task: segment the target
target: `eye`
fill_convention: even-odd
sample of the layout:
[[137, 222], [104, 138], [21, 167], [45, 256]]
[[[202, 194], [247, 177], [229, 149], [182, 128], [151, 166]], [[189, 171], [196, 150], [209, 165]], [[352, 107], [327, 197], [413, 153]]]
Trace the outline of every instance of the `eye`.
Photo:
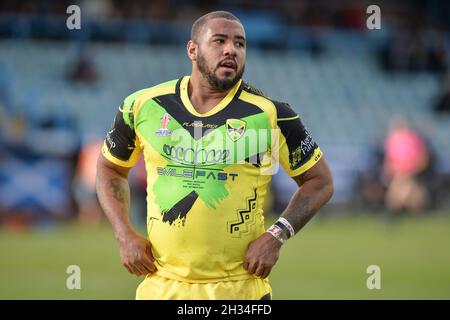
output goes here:
[[213, 41], [219, 44], [220, 44], [224, 43], [224, 40], [222, 39], [216, 39]]
[[236, 45], [238, 47], [243, 47], [246, 45], [242, 42], [236, 42], [235, 46]]

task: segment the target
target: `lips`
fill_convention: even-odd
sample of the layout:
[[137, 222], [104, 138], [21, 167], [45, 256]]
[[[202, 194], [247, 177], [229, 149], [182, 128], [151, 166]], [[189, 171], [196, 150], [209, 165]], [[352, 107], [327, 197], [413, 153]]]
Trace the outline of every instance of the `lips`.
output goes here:
[[235, 70], [237, 69], [237, 65], [235, 61], [233, 60], [228, 60], [230, 59], [226, 60], [220, 63], [220, 67], [228, 68], [231, 69]]

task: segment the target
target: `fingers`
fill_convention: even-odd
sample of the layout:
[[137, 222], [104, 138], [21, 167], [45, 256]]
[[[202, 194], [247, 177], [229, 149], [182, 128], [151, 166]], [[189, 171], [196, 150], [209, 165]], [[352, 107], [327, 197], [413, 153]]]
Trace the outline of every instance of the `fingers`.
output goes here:
[[121, 257], [122, 263], [127, 270], [132, 274], [137, 276], [146, 275], [157, 270], [154, 263], [155, 259], [152, 252], [151, 248], [151, 244], [145, 239], [140, 237], [136, 237], [126, 242], [122, 242], [120, 247]]
[[265, 278], [269, 275], [272, 269], [272, 267], [266, 264], [257, 261], [253, 262], [251, 261], [245, 260], [243, 264], [244, 269], [248, 271], [250, 273], [248, 274], [253, 274], [258, 277]]
[[150, 260], [150, 258], [145, 256], [140, 262], [142, 267], [146, 270], [146, 274], [154, 272], [156, 269], [154, 264], [153, 261]]
[[257, 268], [256, 267], [255, 275], [259, 277], [261, 277], [264, 273], [266, 268], [263, 266], [265, 265], [259, 264]]
[[255, 273], [258, 266], [258, 261], [249, 254], [245, 257], [243, 265], [244, 269], [248, 271], [248, 273], [253, 274]]
[[274, 238], [270, 234], [266, 233], [257, 239], [250, 244], [244, 259], [243, 266], [248, 272], [249, 274], [253, 274], [258, 277], [265, 278], [269, 275], [278, 258], [280, 247], [278, 241], [275, 241], [277, 245], [274, 248]]
[[149, 273], [144, 265], [137, 260], [133, 261], [128, 261], [122, 262], [123, 266], [128, 270], [128, 272], [137, 276], [145, 275]]
[[255, 274], [256, 270], [258, 266], [257, 262], [249, 262], [249, 264], [247, 270], [250, 274]]
[[146, 275], [155, 271], [156, 269], [152, 261], [148, 257], [144, 256], [142, 259], [133, 261], [134, 262], [123, 263], [124, 267], [132, 274], [136, 275], [137, 276]]
[[134, 274], [137, 276], [139, 276], [147, 274], [147, 273], [144, 267], [138, 262], [134, 262], [132, 265], [132, 269], [134, 270]]
[[134, 274], [134, 272], [132, 270], [127, 264], [123, 263], [123, 265], [127, 270], [130, 274]]
[[268, 277], [270, 273], [272, 268], [268, 267], [266, 268], [265, 269], [265, 270], [262, 275], [261, 278], [266, 278]]
[[127, 269], [130, 274], [133, 274], [138, 276], [141, 275], [141, 271], [132, 264], [123, 263], [123, 266]]
[[124, 264], [124, 265], [129, 272], [136, 275], [137, 276], [146, 275], [150, 273], [153, 273], [156, 269], [154, 265], [150, 260], [149, 258], [145, 258], [140, 261], [136, 261], [132, 263]]
[[146, 275], [153, 272], [154, 270], [154, 268], [152, 264], [149, 264], [149, 262], [145, 262], [145, 263], [141, 261], [142, 262], [137, 263], [143, 272], [142, 275]]

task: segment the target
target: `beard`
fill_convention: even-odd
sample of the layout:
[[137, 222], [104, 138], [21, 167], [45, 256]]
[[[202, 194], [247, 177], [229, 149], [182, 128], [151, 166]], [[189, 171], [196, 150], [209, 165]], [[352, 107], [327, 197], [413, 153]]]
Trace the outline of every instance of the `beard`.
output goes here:
[[220, 79], [216, 76], [215, 72], [221, 67], [218, 64], [214, 70], [214, 71], [209, 70], [207, 66], [206, 60], [199, 50], [197, 60], [197, 65], [200, 72], [203, 76], [207, 79], [211, 86], [220, 91], [226, 91], [234, 87], [239, 81], [242, 77], [245, 69], [245, 65], [243, 65], [242, 69], [237, 71], [235, 77], [231, 79]]

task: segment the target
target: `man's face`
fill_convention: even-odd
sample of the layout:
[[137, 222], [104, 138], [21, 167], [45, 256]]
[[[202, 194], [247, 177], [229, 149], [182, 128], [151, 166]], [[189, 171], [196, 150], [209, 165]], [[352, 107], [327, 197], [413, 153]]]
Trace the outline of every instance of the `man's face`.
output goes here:
[[215, 18], [206, 22], [198, 38], [196, 64], [201, 74], [207, 79], [212, 86], [219, 90], [224, 91], [231, 89], [242, 77], [245, 68], [246, 48], [245, 33], [243, 27], [239, 22], [222, 18]]

